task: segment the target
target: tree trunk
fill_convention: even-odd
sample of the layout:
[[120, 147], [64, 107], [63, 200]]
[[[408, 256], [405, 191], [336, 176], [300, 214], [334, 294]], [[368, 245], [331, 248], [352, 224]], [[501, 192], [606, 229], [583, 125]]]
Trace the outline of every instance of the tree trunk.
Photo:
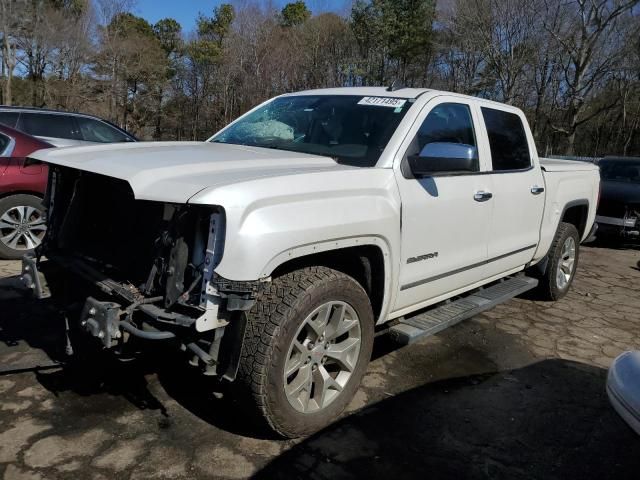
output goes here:
[[162, 106], [163, 90], [160, 86], [157, 93], [157, 110], [155, 126], [154, 137], [155, 140], [160, 140], [162, 135], [161, 128]]
[[568, 143], [565, 152], [566, 155], [570, 156], [574, 155], [575, 151], [575, 140], [576, 132], [574, 128], [573, 130], [567, 137], [567, 141]]
[[5, 92], [4, 90], [5, 103], [8, 107], [12, 105], [12, 72], [8, 72], [7, 75], [5, 82]]
[[6, 68], [6, 75], [4, 87], [4, 100], [6, 105], [11, 106], [12, 104], [12, 86], [13, 72], [16, 63], [15, 56], [15, 47], [10, 44], [8, 35], [5, 31], [4, 35], [3, 54], [3, 61]]

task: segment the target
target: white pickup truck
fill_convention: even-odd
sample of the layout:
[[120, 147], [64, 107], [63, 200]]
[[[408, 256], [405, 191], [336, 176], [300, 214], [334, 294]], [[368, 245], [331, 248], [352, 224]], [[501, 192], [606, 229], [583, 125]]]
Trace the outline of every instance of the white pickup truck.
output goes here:
[[[207, 374], [239, 381], [272, 429], [290, 438], [315, 432], [338, 416], [355, 393], [370, 358], [375, 333], [386, 331], [402, 343], [411, 343], [537, 286], [540, 296], [555, 301], [568, 291], [576, 270], [579, 244], [592, 233], [599, 187], [598, 168], [588, 163], [540, 160], [525, 115], [517, 108], [476, 98], [427, 89], [331, 88], [283, 95], [259, 105], [205, 142], [132, 143], [43, 150], [32, 157], [51, 166], [47, 199], [49, 230], [36, 258], [24, 258], [23, 279], [39, 298], [64, 295], [55, 289], [71, 285], [64, 298], [77, 306], [77, 328], [95, 337], [104, 347], [123, 350], [140, 341], [171, 341]], [[57, 271], [70, 277], [47, 288], [43, 280]]]

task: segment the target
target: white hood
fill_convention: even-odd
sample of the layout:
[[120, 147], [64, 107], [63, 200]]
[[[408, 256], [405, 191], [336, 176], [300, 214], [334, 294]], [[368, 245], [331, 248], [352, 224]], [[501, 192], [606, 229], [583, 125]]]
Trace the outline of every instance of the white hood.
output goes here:
[[137, 199], [185, 203], [194, 195], [205, 188], [216, 187], [268, 177], [293, 175], [304, 172], [347, 169], [330, 158], [280, 150], [205, 142], [138, 142], [121, 144], [108, 144], [40, 150], [30, 156], [45, 162], [109, 176], [127, 181]]

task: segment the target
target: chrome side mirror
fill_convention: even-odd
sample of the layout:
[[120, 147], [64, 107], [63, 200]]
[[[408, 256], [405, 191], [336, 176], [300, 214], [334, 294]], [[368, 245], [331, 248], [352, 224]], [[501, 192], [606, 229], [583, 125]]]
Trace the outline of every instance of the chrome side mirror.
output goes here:
[[412, 173], [415, 177], [420, 177], [429, 176], [434, 174], [461, 173], [478, 171], [478, 155], [477, 148], [471, 145], [443, 142], [433, 142], [425, 145], [418, 155], [408, 156], [409, 165]]

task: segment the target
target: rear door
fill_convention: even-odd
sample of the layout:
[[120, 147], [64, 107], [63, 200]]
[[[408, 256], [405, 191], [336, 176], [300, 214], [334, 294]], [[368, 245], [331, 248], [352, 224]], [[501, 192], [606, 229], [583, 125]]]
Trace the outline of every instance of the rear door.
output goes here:
[[545, 204], [544, 180], [537, 156], [534, 142], [523, 114], [518, 109], [480, 106], [484, 141], [488, 142], [491, 160], [492, 198], [493, 209], [491, 217], [488, 246], [487, 276], [491, 277], [519, 268], [531, 260], [539, 242], [540, 228]]
[[400, 150], [401, 159], [400, 168], [396, 168], [396, 177], [402, 201], [402, 240], [399, 290], [394, 310], [401, 315], [401, 309], [410, 309], [436, 301], [438, 297], [466, 287], [484, 279], [488, 236], [492, 205], [490, 201], [478, 200], [478, 192], [491, 192], [491, 176], [487, 174], [489, 166], [487, 152], [480, 146], [478, 153], [479, 161], [474, 172], [454, 174], [437, 174], [422, 178], [415, 178], [406, 170], [407, 156], [418, 153], [427, 144], [433, 142], [458, 143], [478, 148], [477, 112], [473, 107], [473, 100], [452, 96], [438, 96], [429, 101], [423, 108], [410, 130]]

